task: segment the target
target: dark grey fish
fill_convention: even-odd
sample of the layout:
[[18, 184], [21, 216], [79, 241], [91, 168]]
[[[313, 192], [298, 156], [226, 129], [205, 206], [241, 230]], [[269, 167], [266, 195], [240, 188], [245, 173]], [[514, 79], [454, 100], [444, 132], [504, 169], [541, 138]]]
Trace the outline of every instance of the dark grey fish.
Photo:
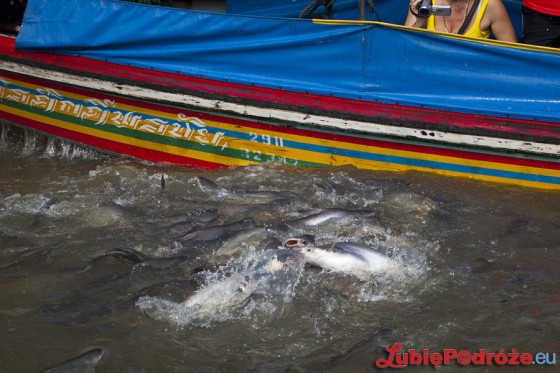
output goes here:
[[25, 252], [18, 254], [18, 257], [12, 262], [5, 265], [0, 265], [0, 270], [8, 269], [13, 268], [17, 269], [27, 267], [38, 265], [40, 263], [48, 260], [51, 256], [53, 249], [48, 247], [47, 249], [37, 249]]
[[55, 197], [50, 199], [43, 205], [42, 209], [44, 210], [48, 210], [52, 208], [54, 206], [62, 202], [59, 198]]
[[224, 237], [233, 232], [243, 229], [251, 228], [255, 226], [254, 219], [248, 218], [230, 224], [214, 226], [201, 229], [190, 233], [180, 238], [180, 242], [191, 241], [207, 241], [216, 240]]
[[136, 250], [129, 248], [114, 248], [106, 251], [100, 256], [105, 257], [112, 257], [120, 259], [128, 263], [132, 264], [136, 264], [150, 259], [146, 255]]
[[239, 255], [242, 250], [243, 252], [245, 244], [248, 242], [258, 241], [263, 242], [267, 235], [266, 229], [262, 227], [255, 227], [253, 228], [245, 229], [237, 231], [227, 238], [213, 254], [214, 257], [223, 257], [230, 258]]
[[373, 351], [382, 351], [387, 346], [391, 344], [395, 337], [395, 331], [390, 328], [382, 328], [375, 331], [359, 340], [352, 346], [335, 354], [327, 360], [323, 367], [316, 370], [321, 372], [338, 371], [343, 371], [347, 369], [341, 369], [341, 368], [348, 365], [349, 362], [364, 355], [364, 353], [372, 354]]
[[166, 238], [176, 238], [184, 235], [191, 231], [195, 226], [194, 222], [190, 221], [183, 221], [185, 222], [174, 223], [170, 225], [162, 227], [151, 229], [136, 235], [133, 237], [137, 240], [147, 240], [165, 237]]
[[162, 219], [161, 221], [166, 225], [170, 225], [174, 224], [179, 223], [193, 222], [197, 224], [205, 224], [210, 222], [214, 220], [220, 216], [220, 211], [216, 208], [212, 208], [206, 210], [182, 214], [173, 215]]
[[6, 198], [10, 195], [6, 190], [2, 189], [0, 189], [0, 201], [4, 200]]
[[219, 197], [223, 198], [227, 197], [230, 193], [224, 188], [220, 186], [214, 182], [206, 178], [198, 175], [195, 179], [199, 188], [205, 193], [214, 194]]
[[135, 303], [138, 299], [144, 296], [155, 296], [164, 298], [174, 302], [181, 302], [190, 294], [194, 293], [200, 286], [201, 282], [196, 280], [196, 277], [184, 280], [172, 280], [150, 285], [137, 292], [131, 300]]
[[314, 226], [319, 225], [333, 219], [339, 219], [351, 216], [356, 216], [373, 215], [373, 212], [368, 210], [354, 210], [335, 208], [328, 208], [304, 217], [291, 221], [287, 224], [294, 225], [301, 225]]
[[193, 259], [185, 256], [179, 256], [164, 258], [156, 258], [150, 257], [134, 249], [128, 248], [116, 248], [105, 251], [100, 257], [113, 257], [132, 265], [141, 265], [154, 268], [167, 268], [180, 266], [187, 261]]
[[38, 314], [42, 320], [65, 326], [77, 326], [90, 325], [92, 320], [104, 318], [113, 311], [113, 305], [107, 304], [103, 304], [99, 299], [87, 298], [76, 298], [77, 294], [73, 294], [70, 298], [63, 300], [62, 303], [55, 303], [43, 305], [37, 309]]
[[86, 211], [86, 214], [84, 218], [89, 226], [97, 227], [101, 227], [106, 226], [110, 224], [121, 224], [125, 222], [127, 218], [128, 214], [124, 207], [113, 202], [105, 203], [95, 208]]
[[51, 368], [44, 370], [43, 373], [72, 373], [93, 372], [94, 368], [97, 364], [102, 358], [104, 354], [104, 350], [101, 348], [95, 348], [76, 357], [63, 362]]
[[271, 201], [270, 203], [256, 204], [249, 203], [245, 204], [235, 204], [233, 203], [223, 204], [220, 209], [223, 216], [245, 218], [253, 218], [259, 225], [270, 226], [277, 226], [279, 221], [284, 220], [284, 216], [289, 214], [296, 209], [292, 200], [287, 199]]
[[219, 211], [216, 209], [212, 209], [190, 214], [175, 215], [164, 220], [165, 222], [170, 224], [164, 226], [151, 229], [136, 235], [134, 238], [138, 240], [145, 240], [161, 238], [166, 238], [175, 239], [185, 235], [192, 231], [196, 227], [206, 224], [216, 219], [219, 215]]
[[214, 220], [219, 217], [220, 214], [218, 209], [210, 209], [195, 214], [194, 216], [195, 216], [197, 223], [207, 224], [208, 223]]
[[105, 188], [107, 193], [112, 194], [117, 194], [123, 193], [126, 191], [122, 184], [115, 182], [114, 182], [109, 181], [105, 182]]
[[246, 203], [267, 203], [279, 200], [289, 200], [304, 208], [310, 204], [300, 196], [290, 191], [231, 191], [224, 188], [212, 181], [199, 175], [196, 180], [199, 187], [203, 192], [215, 195], [218, 198], [223, 199], [227, 199], [231, 201], [240, 201]]

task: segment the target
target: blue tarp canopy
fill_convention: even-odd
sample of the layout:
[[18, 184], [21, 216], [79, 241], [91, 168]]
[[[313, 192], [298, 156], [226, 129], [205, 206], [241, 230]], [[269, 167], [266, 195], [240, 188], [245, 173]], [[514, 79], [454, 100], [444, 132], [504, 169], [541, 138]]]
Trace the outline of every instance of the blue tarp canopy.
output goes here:
[[[560, 54], [523, 46], [461, 38], [381, 23], [357, 24], [321, 24], [312, 20], [248, 15], [249, 10], [257, 11], [256, 0], [235, 1], [228, 4], [228, 10], [243, 14], [208, 13], [111, 0], [29, 0], [22, 28], [16, 42], [16, 48], [77, 55], [140, 67], [212, 79], [371, 101], [412, 105], [475, 113], [560, 121]], [[385, 14], [393, 14], [403, 21], [409, 1], [376, 0], [382, 20]], [[266, 0], [265, 4], [280, 5], [280, 1]], [[339, 5], [351, 3], [340, 0]], [[297, 0], [301, 5], [308, 2]]]

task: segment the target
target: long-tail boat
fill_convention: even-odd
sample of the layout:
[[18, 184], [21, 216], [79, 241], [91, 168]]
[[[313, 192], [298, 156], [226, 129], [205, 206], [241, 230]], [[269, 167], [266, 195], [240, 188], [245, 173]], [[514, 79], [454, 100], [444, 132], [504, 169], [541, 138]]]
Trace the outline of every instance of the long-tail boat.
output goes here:
[[[157, 1], [162, 5], [112, 0], [13, 0], [22, 14], [0, 19], [0, 120], [108, 151], [147, 160], [211, 169], [273, 161], [302, 167], [332, 167], [352, 165], [361, 169], [427, 172], [537, 188], [560, 189], [560, 49], [474, 38], [402, 26], [409, 6], [409, 0], [272, 0]], [[503, 0], [520, 37], [521, 0]]]

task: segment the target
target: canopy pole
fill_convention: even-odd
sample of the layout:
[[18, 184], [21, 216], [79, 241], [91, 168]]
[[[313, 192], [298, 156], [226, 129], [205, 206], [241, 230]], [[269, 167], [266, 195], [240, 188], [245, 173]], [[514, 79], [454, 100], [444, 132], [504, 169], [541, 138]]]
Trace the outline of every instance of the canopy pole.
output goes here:
[[365, 10], [366, 0], [358, 0], [359, 14], [359, 19], [361, 20], [365, 20]]

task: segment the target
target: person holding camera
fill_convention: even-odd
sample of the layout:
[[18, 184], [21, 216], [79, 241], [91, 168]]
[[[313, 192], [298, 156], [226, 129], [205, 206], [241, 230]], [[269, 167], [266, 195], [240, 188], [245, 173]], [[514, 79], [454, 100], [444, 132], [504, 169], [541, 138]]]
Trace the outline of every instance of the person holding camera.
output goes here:
[[489, 38], [492, 33], [497, 40], [512, 42], [517, 42], [516, 34], [506, 9], [501, 0], [411, 0], [405, 26], [463, 35], [478, 38]]
[[560, 48], [560, 0], [523, 0], [522, 5], [523, 27], [523, 36], [522, 41], [527, 44], [532, 44]]

